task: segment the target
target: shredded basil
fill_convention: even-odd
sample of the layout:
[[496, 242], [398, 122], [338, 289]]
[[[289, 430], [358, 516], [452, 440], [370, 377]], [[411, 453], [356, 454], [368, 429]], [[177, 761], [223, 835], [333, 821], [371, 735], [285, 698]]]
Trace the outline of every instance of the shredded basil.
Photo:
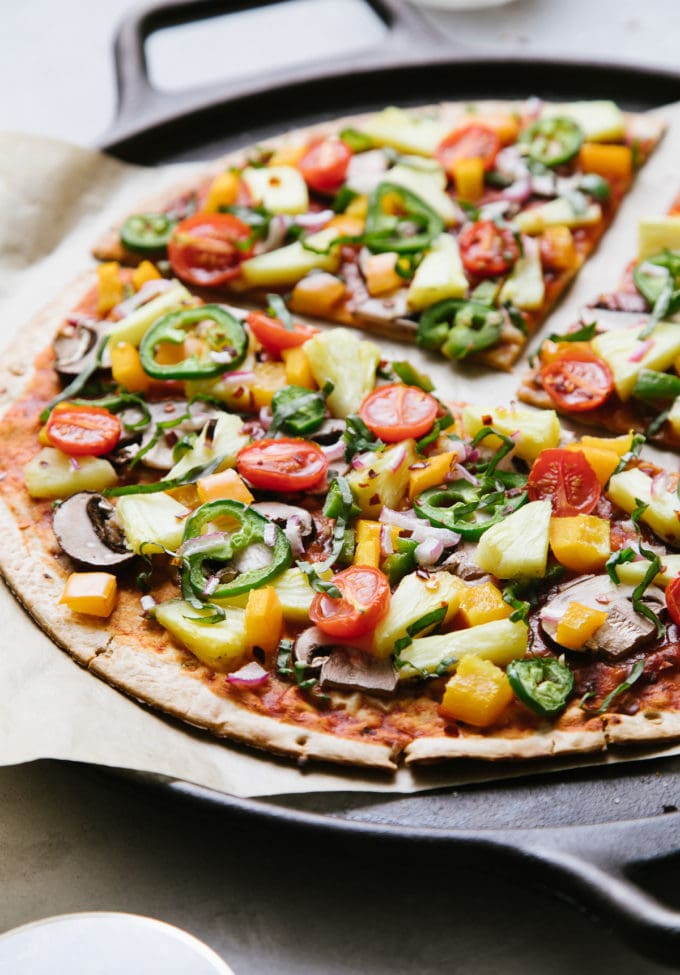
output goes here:
[[285, 303], [279, 294], [271, 293], [267, 295], [268, 306], [267, 309], [267, 314], [279, 320], [288, 331], [294, 331], [294, 325], [292, 317]]
[[648, 606], [642, 600], [643, 594], [662, 569], [662, 562], [658, 553], [643, 547], [643, 537], [639, 522], [649, 506], [635, 498], [636, 507], [631, 516], [638, 534], [638, 548], [641, 555], [651, 563], [643, 579], [634, 590], [632, 597], [632, 604], [635, 611], [651, 621], [656, 628], [657, 638], [664, 634], [665, 628], [659, 616]]
[[611, 477], [625, 470], [629, 462], [639, 457], [642, 447], [646, 441], [646, 437], [642, 434], [634, 434], [632, 438], [631, 449], [623, 455]]
[[607, 572], [611, 580], [614, 584], [619, 585], [620, 581], [616, 568], [619, 564], [633, 562], [636, 557], [635, 551], [629, 547], [616, 551], [606, 560], [605, 567]]
[[591, 691], [584, 694], [579, 703], [579, 707], [587, 713], [594, 715], [602, 715], [608, 710], [612, 702], [623, 693], [632, 687], [642, 674], [644, 669], [644, 660], [641, 659], [635, 662], [626, 678], [606, 696], [599, 707], [595, 709], [586, 707], [584, 703], [596, 695]]
[[345, 443], [345, 461], [350, 462], [355, 455], [367, 451], [378, 451], [385, 446], [384, 442], [374, 435], [358, 415], [351, 414], [346, 419], [346, 427], [343, 436]]
[[226, 459], [224, 455], [220, 455], [207, 463], [190, 469], [186, 474], [178, 478], [167, 479], [145, 484], [135, 484], [103, 489], [102, 494], [107, 497], [117, 497], [138, 494], [147, 494], [160, 492], [195, 483], [200, 479], [214, 473]]

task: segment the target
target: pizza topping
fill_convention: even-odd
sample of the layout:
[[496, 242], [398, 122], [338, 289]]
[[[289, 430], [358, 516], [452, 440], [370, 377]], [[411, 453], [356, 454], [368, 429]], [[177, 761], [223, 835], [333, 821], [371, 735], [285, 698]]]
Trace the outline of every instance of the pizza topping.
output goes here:
[[555, 116], [537, 120], [521, 133], [519, 137], [519, 144], [525, 146], [530, 159], [545, 166], [552, 167], [560, 165], [569, 161], [577, 154], [583, 142], [583, 132], [579, 125], [571, 119], [566, 117]]
[[285, 322], [278, 318], [259, 312], [250, 312], [246, 320], [248, 327], [255, 337], [266, 350], [277, 355], [283, 350], [300, 346], [317, 333], [319, 329], [297, 322]]
[[[140, 347], [140, 359], [144, 371], [154, 379], [177, 379], [181, 380], [213, 378], [236, 368], [244, 361], [247, 351], [247, 337], [241, 322], [227, 310], [217, 305], [201, 305], [195, 308], [171, 312], [156, 320], [143, 337]], [[177, 361], [165, 364], [158, 361], [158, 348], [168, 344], [185, 351], [190, 341], [191, 352]]]
[[115, 517], [115, 509], [101, 495], [85, 492], [80, 492], [63, 501], [56, 507], [53, 520], [53, 529], [61, 549], [77, 563], [95, 569], [104, 569], [122, 566], [134, 558], [134, 553], [129, 549], [123, 532]]
[[604, 403], [614, 390], [614, 379], [611, 369], [605, 361], [588, 352], [574, 349], [563, 353], [556, 359], [542, 368], [540, 373], [542, 385], [559, 408], [571, 412], [578, 413], [596, 409]]
[[422, 314], [418, 325], [417, 344], [426, 349], [440, 351], [448, 358], [458, 360], [491, 347], [496, 343], [501, 333], [504, 321], [503, 311], [472, 301], [450, 299], [433, 305]]
[[469, 273], [478, 277], [493, 277], [508, 273], [520, 257], [520, 249], [515, 234], [510, 227], [502, 227], [490, 220], [481, 220], [470, 224], [461, 233], [458, 239], [458, 244], [463, 265]]
[[86, 318], [77, 318], [67, 322], [60, 330], [54, 340], [53, 345], [55, 357], [55, 370], [63, 377], [74, 377], [91, 367], [99, 344], [109, 325], [108, 323]]
[[534, 657], [527, 659], [514, 660], [507, 667], [507, 677], [514, 693], [520, 701], [541, 717], [554, 720], [564, 709], [574, 686], [574, 676], [569, 667], [559, 660], [547, 657]]
[[553, 515], [557, 517], [591, 513], [597, 505], [601, 494], [601, 486], [594, 471], [582, 453], [559, 448], [543, 450], [533, 465], [528, 478], [529, 497], [533, 501], [546, 498], [551, 501]]
[[156, 253], [166, 248], [178, 222], [164, 213], [145, 213], [131, 216], [125, 221], [121, 229], [121, 243], [130, 250], [143, 254]]
[[298, 166], [308, 186], [312, 189], [324, 194], [335, 194], [344, 182], [352, 156], [352, 151], [345, 141], [330, 139], [326, 139], [314, 143], [310, 146], [300, 160]]
[[359, 410], [359, 416], [373, 434], [388, 444], [411, 438], [419, 438], [431, 430], [439, 411], [439, 404], [436, 399], [418, 387], [396, 383], [390, 385], [380, 386], [365, 398]]
[[310, 618], [325, 634], [344, 639], [350, 639], [362, 636], [375, 628], [389, 608], [390, 590], [388, 581], [384, 574], [377, 569], [366, 566], [353, 566], [331, 577], [330, 583], [340, 594], [335, 596], [322, 592], [316, 594], [310, 608]]
[[64, 402], [56, 405], [51, 411], [45, 432], [46, 439], [52, 445], [70, 456], [100, 456], [110, 453], [118, 443], [122, 429], [120, 419], [105, 408], [89, 405], [80, 405]]
[[371, 251], [379, 253], [393, 251], [399, 254], [408, 254], [425, 250], [444, 229], [442, 218], [426, 203], [413, 192], [395, 183], [383, 181], [369, 197], [364, 238], [364, 242]]
[[198, 213], [178, 223], [168, 245], [168, 256], [174, 273], [183, 280], [195, 286], [212, 288], [221, 286], [239, 274], [241, 263], [253, 253], [253, 232], [249, 225], [232, 214], [216, 213]]
[[396, 668], [391, 659], [381, 659], [355, 648], [347, 646], [336, 646], [322, 662], [320, 668], [319, 685], [322, 691], [333, 689], [348, 692], [359, 691], [368, 694], [380, 696], [390, 696], [395, 692], [398, 685], [398, 676]]
[[305, 490], [315, 487], [321, 483], [325, 477], [328, 467], [328, 460], [319, 446], [306, 440], [284, 437], [277, 439], [268, 439], [257, 441], [242, 449], [237, 458], [238, 472], [255, 488], [271, 491], [293, 492]]
[[435, 152], [435, 156], [447, 172], [455, 177], [460, 162], [476, 159], [481, 160], [484, 170], [488, 171], [493, 168], [496, 156], [501, 147], [501, 141], [494, 130], [480, 122], [472, 121], [454, 130], [440, 143]]

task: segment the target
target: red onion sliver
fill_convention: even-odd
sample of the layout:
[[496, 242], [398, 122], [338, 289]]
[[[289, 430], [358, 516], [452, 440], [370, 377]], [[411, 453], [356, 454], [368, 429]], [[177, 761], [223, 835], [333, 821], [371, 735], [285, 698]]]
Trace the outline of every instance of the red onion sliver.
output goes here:
[[394, 547], [392, 539], [392, 534], [390, 526], [386, 524], [382, 524], [380, 531], [380, 539], [381, 555], [384, 557], [391, 555], [394, 551]]
[[503, 199], [510, 201], [522, 203], [530, 198], [532, 191], [532, 185], [531, 176], [523, 176], [518, 179], [508, 187], [503, 190], [501, 194]]
[[271, 548], [275, 545], [277, 536], [276, 526], [272, 523], [268, 523], [263, 530], [263, 541], [266, 546]]
[[231, 673], [227, 674], [227, 681], [235, 686], [252, 687], [260, 686], [269, 679], [269, 674], [257, 661], [252, 661], [239, 669]]
[[424, 566], [430, 566], [436, 563], [443, 553], [444, 549], [444, 545], [439, 539], [428, 537], [418, 545], [414, 552], [415, 558], [419, 565]]
[[218, 575], [212, 575], [207, 581], [202, 591], [202, 595], [208, 597], [212, 595], [218, 587], [220, 581]]
[[402, 444], [395, 450], [394, 455], [386, 466], [386, 469], [395, 472], [401, 467], [406, 457], [406, 447]]
[[302, 525], [300, 518], [293, 515], [288, 520], [284, 528], [284, 533], [294, 556], [299, 556], [304, 554], [304, 548], [301, 531]]
[[633, 362], [640, 362], [651, 349], [654, 345], [654, 341], [650, 338], [640, 344], [640, 346], [628, 357], [628, 361]]
[[172, 282], [162, 278], [156, 278], [148, 281], [144, 283], [138, 292], [116, 305], [113, 311], [114, 315], [119, 318], [123, 318], [154, 297], [172, 286]]
[[337, 443], [320, 447], [322, 451], [329, 462], [340, 460], [344, 457], [345, 447], [345, 442], [342, 440]]

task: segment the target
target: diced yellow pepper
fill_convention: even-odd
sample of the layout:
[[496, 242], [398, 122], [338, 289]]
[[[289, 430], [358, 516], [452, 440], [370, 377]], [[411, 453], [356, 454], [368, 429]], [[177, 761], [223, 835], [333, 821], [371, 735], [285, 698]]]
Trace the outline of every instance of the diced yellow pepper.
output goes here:
[[573, 451], [582, 453], [595, 473], [601, 486], [605, 486], [616, 469], [621, 459], [619, 454], [615, 451], [603, 447], [586, 445], [580, 442], [567, 445], [567, 449]]
[[348, 216], [357, 217], [365, 220], [368, 208], [368, 196], [363, 194], [362, 194], [355, 197], [346, 208], [345, 215]]
[[617, 437], [603, 438], [587, 435], [582, 436], [579, 442], [583, 447], [597, 447], [602, 449], [614, 451], [620, 458], [632, 449], [633, 432]]
[[143, 260], [132, 273], [132, 281], [135, 291], [139, 291], [144, 284], [151, 280], [159, 279], [162, 275], [151, 261]]
[[422, 462], [423, 466], [411, 470], [409, 481], [409, 499], [412, 500], [428, 489], [443, 483], [457, 460], [458, 454], [454, 450], [437, 455]]
[[556, 633], [556, 639], [559, 644], [573, 650], [581, 650], [585, 644], [605, 622], [607, 618], [607, 612], [603, 610], [598, 610], [572, 600], [568, 605], [566, 610], [558, 625]]
[[251, 386], [251, 392], [253, 407], [258, 410], [266, 406], [270, 406], [275, 392], [287, 386], [286, 371], [284, 362], [269, 361], [261, 363], [257, 363], [254, 368], [255, 378]]
[[457, 196], [467, 201], [474, 202], [482, 196], [484, 191], [484, 160], [479, 157], [471, 157], [458, 159], [453, 166], [453, 174], [455, 182]]
[[550, 339], [545, 339], [540, 348], [540, 357], [541, 365], [547, 365], [558, 359], [565, 354], [581, 354], [592, 355], [592, 351], [589, 343], [585, 342], [555, 342]]
[[631, 148], [627, 146], [595, 143], [584, 143], [579, 152], [578, 167], [587, 173], [595, 173], [607, 179], [617, 179], [627, 181], [631, 179], [633, 174], [633, 158]]
[[116, 603], [117, 587], [117, 581], [115, 576], [109, 573], [101, 572], [87, 572], [83, 573], [72, 573], [68, 578], [59, 602], [65, 604], [71, 611], [104, 618], [110, 616]]
[[393, 291], [398, 288], [403, 286], [404, 281], [396, 271], [398, 256], [394, 251], [369, 255], [365, 260], [363, 268], [366, 280], [367, 289], [372, 296], [379, 296]]
[[239, 475], [235, 470], [229, 468], [198, 480], [197, 485], [197, 493], [201, 503], [221, 499], [228, 499], [238, 501], [248, 505], [254, 501], [254, 497]]
[[283, 628], [283, 616], [281, 602], [277, 592], [271, 585], [262, 588], [250, 590], [245, 612], [244, 625], [246, 640], [249, 646], [262, 648], [266, 653], [274, 653], [281, 639]]
[[501, 591], [492, 582], [488, 581], [477, 585], [466, 586], [461, 589], [457, 620], [463, 627], [470, 627], [507, 618], [512, 614], [513, 609], [503, 598]]
[[330, 220], [326, 227], [331, 228], [336, 232], [338, 236], [359, 236], [364, 232], [365, 220], [358, 216], [345, 213], [337, 215]]
[[319, 271], [307, 275], [296, 284], [293, 290], [289, 304], [290, 309], [300, 314], [315, 315], [323, 316], [330, 313], [335, 306], [346, 296], [346, 284], [330, 272]]
[[275, 150], [269, 161], [268, 165], [273, 166], [286, 166], [295, 167], [300, 161], [307, 151], [307, 145], [287, 145]]
[[447, 683], [440, 709], [446, 716], [477, 727], [487, 727], [495, 723], [513, 699], [514, 695], [507, 677], [503, 671], [490, 661], [471, 654], [463, 656], [458, 664], [456, 672]]
[[540, 236], [541, 256], [551, 269], [560, 270], [569, 270], [576, 266], [578, 258], [573, 235], [569, 227], [561, 224], [553, 226], [546, 227]]
[[591, 515], [578, 514], [572, 517], [552, 517], [550, 521], [549, 536], [550, 546], [558, 562], [570, 570], [577, 572], [595, 572], [602, 569], [611, 553], [610, 542], [610, 526], [607, 520]]
[[240, 185], [240, 181], [239, 177], [235, 172], [227, 171], [216, 176], [209, 187], [208, 193], [204, 207], [205, 211], [218, 211], [221, 207], [232, 206], [236, 201], [238, 196]]
[[516, 141], [519, 131], [519, 119], [516, 115], [501, 113], [486, 113], [475, 117], [471, 117], [470, 121], [477, 121], [482, 125], [493, 130], [499, 138], [503, 145], [507, 145]]
[[99, 315], [105, 315], [124, 299], [124, 287], [120, 272], [120, 264], [114, 261], [101, 264], [97, 267], [98, 283], [98, 311]]
[[112, 374], [114, 381], [131, 393], [146, 393], [151, 385], [151, 379], [145, 372], [142, 367], [139, 353], [135, 346], [128, 342], [118, 342], [110, 350]]
[[296, 347], [282, 350], [281, 354], [284, 362], [286, 382], [290, 385], [295, 385], [310, 389], [316, 389], [316, 384], [312, 374], [311, 367], [303, 346]]
[[[381, 530], [383, 526], [379, 522], [368, 519], [359, 519], [356, 524], [356, 545], [352, 564], [378, 568], [381, 560]], [[393, 526], [389, 529], [393, 546], [399, 536], [399, 529]]]

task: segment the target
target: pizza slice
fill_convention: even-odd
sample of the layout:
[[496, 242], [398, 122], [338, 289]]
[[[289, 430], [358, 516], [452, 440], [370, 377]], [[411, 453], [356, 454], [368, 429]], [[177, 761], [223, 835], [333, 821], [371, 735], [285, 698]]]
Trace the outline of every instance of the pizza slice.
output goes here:
[[647, 435], [651, 442], [673, 449], [680, 449], [680, 330], [677, 319], [680, 308], [680, 210], [676, 200], [666, 217], [646, 220], [640, 224], [638, 256], [626, 270], [618, 286], [613, 292], [602, 294], [593, 305], [582, 310], [579, 321], [564, 335], [551, 335], [538, 349], [532, 369], [523, 379], [518, 394], [521, 400], [535, 406], [553, 409], [582, 423], [620, 433], [633, 430]]
[[384, 361], [377, 346], [344, 328], [321, 332], [285, 319], [202, 301], [145, 265], [120, 273], [131, 294], [112, 307], [110, 282], [102, 271], [20, 337], [2, 371], [1, 572], [38, 622], [85, 667], [138, 700], [215, 734], [281, 754], [394, 770], [398, 763], [455, 758], [516, 759], [603, 750], [611, 743], [665, 739], [680, 735], [680, 525], [676, 478], [643, 460], [634, 437], [568, 440], [554, 412], [442, 403], [416, 362]]
[[223, 161], [203, 180], [133, 215], [100, 242], [94, 252], [99, 259], [134, 262], [145, 256], [166, 261], [173, 274], [205, 293], [238, 295], [261, 304], [270, 291], [284, 295], [297, 313], [407, 340], [454, 361], [470, 359], [508, 370], [610, 224], [637, 170], [660, 140], [664, 126], [658, 118], [622, 112], [612, 101], [554, 104], [532, 101], [445, 105], [417, 112], [393, 108], [319, 129], [298, 131], [270, 146], [256, 148]]

